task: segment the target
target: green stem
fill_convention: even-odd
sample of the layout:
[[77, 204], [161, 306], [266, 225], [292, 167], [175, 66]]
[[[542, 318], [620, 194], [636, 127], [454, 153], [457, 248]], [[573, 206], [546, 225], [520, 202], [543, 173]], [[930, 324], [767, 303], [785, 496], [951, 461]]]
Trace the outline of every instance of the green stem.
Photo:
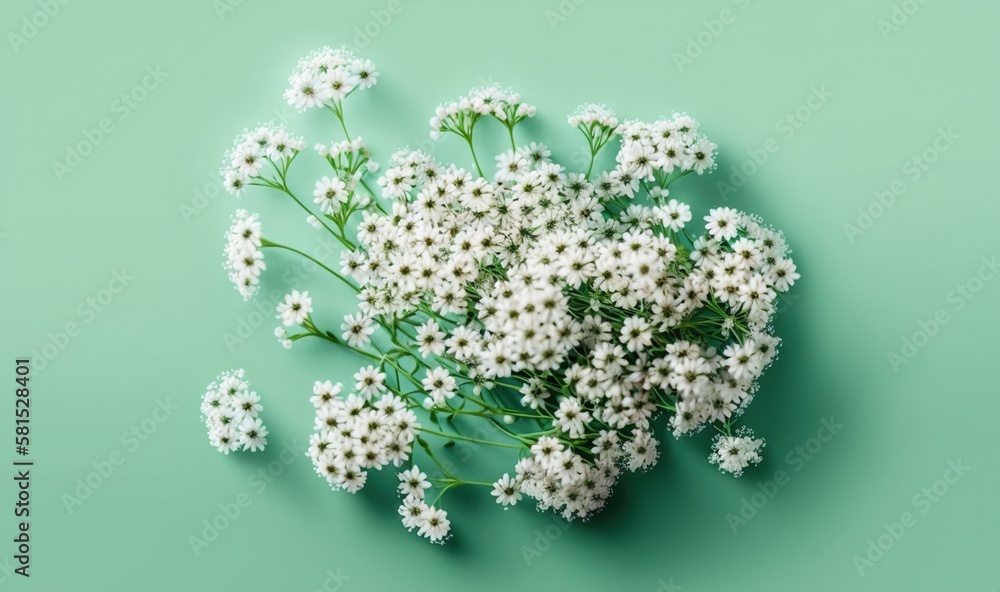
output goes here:
[[338, 118], [341, 124], [342, 129], [344, 132], [347, 140], [351, 142], [352, 139], [346, 127], [346, 125], [343, 117], [341, 113], [338, 117]]
[[262, 248], [277, 248], [284, 249], [297, 254], [311, 261], [325, 270], [346, 284], [356, 292], [360, 292], [360, 289], [343, 276], [315, 258], [297, 249], [281, 244], [270, 241], [266, 239], [262, 239]]
[[431, 434], [450, 439], [454, 439], [463, 440], [490, 446], [494, 446], [518, 449], [524, 448], [523, 445], [508, 444], [483, 440], [469, 437], [458, 434], [449, 434], [437, 431], [428, 428], [420, 427], [418, 431]]
[[444, 494], [446, 492], [451, 488], [457, 485], [457, 483], [451, 483], [444, 487], [438, 494], [430, 505], [432, 507], [436, 507], [441, 498]]
[[318, 221], [327, 231], [341, 242], [345, 247], [352, 248], [349, 242], [343, 237], [332, 229], [324, 222], [322, 218], [315, 216], [311, 210], [290, 191], [282, 179], [282, 185], [279, 189], [288, 195], [307, 213]]
[[481, 168], [477, 157], [475, 151], [473, 143], [473, 136], [471, 132], [466, 136], [466, 140], [472, 154], [477, 171], [480, 177], [485, 177]]
[[376, 362], [380, 362], [381, 358], [371, 353], [352, 346], [327, 334], [322, 332], [315, 328], [315, 324], [311, 327], [305, 327], [310, 330], [310, 333], [303, 335], [312, 335], [326, 340], [337, 345], [340, 345]]

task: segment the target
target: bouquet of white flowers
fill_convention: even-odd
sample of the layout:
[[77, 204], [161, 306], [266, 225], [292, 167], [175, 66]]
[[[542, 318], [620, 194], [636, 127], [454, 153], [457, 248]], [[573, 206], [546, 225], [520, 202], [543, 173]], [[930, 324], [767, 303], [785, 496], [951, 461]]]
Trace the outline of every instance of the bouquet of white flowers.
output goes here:
[[[325, 48], [300, 61], [285, 96], [293, 107], [329, 109], [345, 133], [344, 142], [314, 146], [330, 172], [315, 183], [314, 211], [288, 188], [287, 175], [306, 143], [279, 126], [265, 125], [244, 132], [224, 159], [225, 186], [236, 195], [251, 186], [267, 187], [287, 195], [308, 214], [307, 223], [344, 244], [339, 266], [264, 238], [258, 216], [239, 210], [227, 234], [226, 265], [238, 290], [248, 299], [257, 291], [266, 249], [284, 249], [308, 258], [357, 294], [358, 309], [345, 317], [339, 331], [316, 325], [309, 292], [292, 291], [279, 306], [278, 339], [286, 346], [313, 336], [356, 352], [363, 361], [346, 393], [339, 382], [317, 381], [314, 388], [315, 426], [307, 455], [333, 489], [355, 493], [365, 486], [368, 471], [391, 465], [398, 470], [402, 524], [435, 542], [447, 540], [451, 527], [441, 501], [455, 487], [487, 487], [504, 507], [532, 497], [540, 510], [555, 509], [567, 519], [588, 517], [606, 504], [621, 471], [649, 470], [659, 457], [655, 428], [667, 426], [676, 438], [709, 426], [718, 431], [709, 460], [735, 476], [761, 460], [762, 440], [733, 424], [753, 398], [757, 378], [774, 359], [779, 341], [771, 332], [776, 298], [799, 278], [782, 235], [756, 217], [725, 207], [711, 209], [702, 232], [690, 232], [691, 208], [670, 196], [672, 183], [693, 172], [699, 175], [715, 167], [716, 148], [690, 116], [678, 114], [652, 122], [622, 121], [605, 105], [585, 104], [568, 121], [584, 135], [589, 151], [589, 170], [572, 173], [555, 161], [544, 143], [517, 141], [518, 125], [537, 111], [518, 94], [491, 85], [438, 108], [431, 122], [431, 135], [455, 134], [470, 147], [472, 168], [439, 162], [417, 149], [392, 153], [382, 174], [364, 140], [347, 132], [344, 107], [346, 97], [373, 87], [379, 75], [372, 63], [344, 51]], [[516, 464], [493, 483], [465, 480], [442, 457], [443, 449], [461, 441], [516, 450]], [[492, 162], [477, 155], [474, 134], [480, 126], [500, 124], [511, 145]], [[612, 142], [618, 149], [614, 170], [595, 173], [596, 156]]]

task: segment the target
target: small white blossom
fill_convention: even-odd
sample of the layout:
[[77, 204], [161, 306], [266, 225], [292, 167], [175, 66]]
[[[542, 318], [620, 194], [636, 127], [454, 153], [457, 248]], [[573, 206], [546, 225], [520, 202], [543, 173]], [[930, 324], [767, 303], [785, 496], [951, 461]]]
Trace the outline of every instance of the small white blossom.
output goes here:
[[224, 372], [207, 387], [201, 406], [202, 416], [208, 430], [210, 444], [225, 455], [239, 449], [253, 451], [263, 450], [267, 443], [268, 432], [258, 415], [263, 408], [256, 392], [250, 390], [250, 385], [245, 379], [245, 371], [241, 369]]

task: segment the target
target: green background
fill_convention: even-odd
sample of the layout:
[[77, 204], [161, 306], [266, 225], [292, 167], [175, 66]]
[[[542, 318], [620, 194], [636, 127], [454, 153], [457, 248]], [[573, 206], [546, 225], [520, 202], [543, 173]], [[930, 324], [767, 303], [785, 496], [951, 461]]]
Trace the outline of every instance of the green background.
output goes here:
[[[42, 1], [3, 2], [3, 195], [0, 217], [1, 359], [5, 368], [3, 439], [13, 453], [13, 359], [50, 346], [59, 353], [33, 376], [32, 578], [10, 575], [13, 544], [0, 542], [0, 588], [53, 591], [196, 590], [333, 590], [328, 572], [344, 576], [340, 590], [954, 590], [987, 592], [1000, 586], [998, 489], [998, 279], [976, 280], [984, 258], [1000, 254], [997, 226], [999, 6], [993, 2], [630, 2], [589, 1], [439, 2], [362, 3], [246, 0], [223, 12], [212, 1], [71, 2], [45, 20]], [[521, 506], [504, 513], [481, 490], [449, 501], [456, 537], [445, 548], [428, 544], [399, 525], [389, 475], [376, 475], [361, 496], [331, 493], [303, 456], [282, 464], [282, 445], [303, 448], [311, 426], [310, 386], [317, 378], [348, 381], [359, 360], [318, 343], [300, 343], [289, 353], [274, 341], [272, 312], [242, 343], [227, 345], [223, 336], [262, 318], [229, 285], [221, 268], [222, 233], [237, 206], [261, 212], [268, 236], [312, 250], [318, 237], [281, 198], [257, 190], [237, 200], [219, 191], [215, 175], [222, 154], [243, 127], [280, 116], [311, 144], [340, 138], [328, 114], [299, 115], [284, 107], [281, 92], [297, 59], [315, 47], [348, 43], [375, 61], [383, 75], [375, 89], [349, 102], [347, 120], [383, 160], [394, 148], [425, 142], [433, 107], [487, 80], [513, 86], [540, 109], [520, 139], [545, 139], [567, 163], [581, 144], [564, 119], [580, 102], [605, 101], [623, 116], [649, 119], [687, 110], [721, 148], [715, 175], [683, 180], [674, 192], [701, 212], [720, 203], [760, 214], [786, 233], [802, 276], [776, 321], [785, 345], [745, 420], [767, 439], [767, 462], [737, 481], [707, 465], [708, 435], [666, 441], [660, 463], [651, 473], [625, 477], [606, 512], [563, 530], [551, 516]], [[222, 370], [246, 367], [273, 435], [266, 454], [222, 456], [209, 448], [197, 409], [205, 385]], [[354, 305], [319, 275], [300, 274], [329, 325]], [[188, 541], [242, 493], [251, 502], [214, 542], [196, 556]], [[58, 180], [53, 167], [105, 117], [115, 126], [77, 167]], [[861, 575], [854, 559], [908, 511], [916, 521]], [[718, 184], [765, 144], [778, 148], [736, 192], [721, 196]], [[941, 309], [948, 319], [895, 371], [887, 358]], [[79, 505], [67, 511], [65, 498], [116, 452], [125, 460]], [[291, 259], [270, 251], [264, 293], [292, 288], [281, 276], [299, 273]], [[114, 102], [157, 66], [168, 75], [132, 109]], [[0, 497], [0, 541], [14, 537], [12, 467]], [[923, 494], [958, 460], [970, 470], [932, 499]], [[726, 514], [739, 514], [743, 500], [763, 506], [734, 533]], [[858, 224], [859, 207], [880, 214], [860, 236], [849, 236], [844, 224]], [[886, 209], [871, 204], [895, 182], [906, 190]], [[808, 119], [790, 135], [777, 122], [798, 108]], [[810, 441], [830, 417], [843, 426], [829, 442]], [[319, 170], [312, 156], [295, 181], [307, 191]], [[32, 17], [44, 23], [24, 45], [12, 40]], [[834, 93], [816, 110], [804, 106], [814, 86]], [[466, 468], [487, 462], [489, 476], [505, 467], [472, 450]], [[114, 269], [134, 277], [107, 302]], [[944, 152], [932, 148], [941, 128], [960, 136]], [[431, 148], [441, 157], [466, 158], [449, 140]], [[927, 150], [935, 162], [915, 177], [912, 161]], [[153, 420], [157, 399], [177, 407], [160, 422]], [[80, 328], [60, 350], [61, 333], [71, 321]], [[276, 477], [262, 487], [252, 474], [270, 468]], [[897, 16], [898, 30], [879, 31], [897, 6]], [[971, 299], [951, 292], [968, 282]], [[692, 63], [676, 62], [691, 44]], [[790, 478], [771, 489], [777, 470]], [[808, 462], [795, 450], [813, 445]], [[136, 425], [144, 440], [126, 435]]]

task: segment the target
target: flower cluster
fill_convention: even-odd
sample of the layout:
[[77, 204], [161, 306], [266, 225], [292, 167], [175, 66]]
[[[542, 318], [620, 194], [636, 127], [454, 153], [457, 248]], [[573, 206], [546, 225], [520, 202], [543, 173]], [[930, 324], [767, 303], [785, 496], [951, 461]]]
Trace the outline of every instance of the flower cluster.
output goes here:
[[[706, 233], [687, 244], [679, 233], [691, 219], [689, 207], [674, 200], [654, 206], [629, 202], [613, 219], [600, 204], [625, 194], [628, 161], [623, 163], [610, 190], [563, 170], [536, 147], [541, 156], [532, 159], [530, 148], [519, 149], [517, 172], [503, 158], [498, 171], [511, 173], [501, 182], [489, 182], [455, 166], [439, 165], [420, 152], [396, 153], [387, 176], [397, 171], [406, 184], [382, 177], [383, 196], [391, 200], [391, 211], [366, 213], [357, 237], [361, 243], [343, 267], [361, 285], [361, 321], [351, 317], [352, 335], [365, 335], [354, 343], [366, 343], [373, 315], [403, 318], [430, 316], [415, 331], [412, 348], [451, 360], [473, 382], [518, 377], [522, 404], [549, 417], [554, 430], [580, 447], [609, 446], [606, 458], [616, 460], [628, 449], [626, 467], [633, 470], [654, 464], [656, 442], [648, 431], [652, 417], [666, 409], [675, 436], [694, 432], [711, 422], [725, 424], [751, 401], [756, 379], [772, 360], [778, 341], [767, 329], [777, 296], [797, 277], [781, 236], [750, 216], [725, 208], [714, 209], [706, 219]], [[539, 500], [540, 506], [564, 508], [584, 517], [606, 498], [617, 474], [614, 461], [602, 462], [565, 450], [567, 467], [548, 461], [525, 465], [519, 477], [524, 493]], [[448, 409], [447, 401], [457, 393], [457, 381], [444, 366], [427, 369], [425, 407]], [[695, 171], [697, 159], [676, 166]]]
[[593, 167], [593, 158], [616, 134], [620, 122], [615, 112], [605, 105], [592, 103], [581, 106], [573, 115], [568, 117], [569, 125], [580, 130], [587, 142], [590, 150], [591, 160], [587, 173], [588, 178]]
[[616, 158], [622, 172], [631, 178], [651, 182], [662, 176], [669, 175], [677, 171], [681, 173], [693, 171], [700, 175], [715, 167], [715, 153], [717, 146], [698, 131], [699, 124], [687, 115], [675, 114], [672, 119], [662, 119], [650, 124], [637, 121], [629, 121], [619, 127], [618, 132], [622, 137], [622, 147]]
[[378, 73], [371, 61], [356, 58], [351, 52], [344, 49], [324, 48], [314, 52], [299, 62], [295, 71], [289, 78], [289, 86], [284, 95], [289, 104], [300, 109], [334, 105], [339, 103], [356, 89], [364, 90], [376, 85]]
[[368, 470], [381, 468], [391, 463], [398, 468], [409, 459], [416, 431], [420, 427], [415, 415], [398, 396], [387, 392], [383, 384], [384, 379], [371, 367], [368, 372], [362, 371], [357, 375], [361, 387], [357, 390], [365, 395], [353, 393], [346, 398], [339, 398], [343, 385], [317, 381], [314, 386], [312, 401], [316, 409], [315, 422], [316, 433], [310, 439], [309, 455], [317, 472], [327, 480], [332, 487], [354, 493], [365, 485]]
[[536, 109], [533, 105], [523, 102], [519, 94], [502, 88], [496, 85], [473, 89], [467, 96], [438, 107], [430, 122], [432, 138], [437, 138], [441, 132], [451, 132], [471, 141], [473, 128], [482, 116], [492, 116], [502, 124], [512, 135], [514, 127], [524, 119], [535, 115]]
[[747, 467], [761, 462], [763, 458], [760, 452], [765, 445], [763, 440], [754, 438], [752, 430], [744, 426], [738, 429], [735, 436], [718, 434], [713, 441], [713, 450], [708, 460], [713, 464], [717, 464], [720, 471], [731, 473], [735, 476], [740, 476]]
[[[692, 172], [700, 175], [714, 169], [717, 149], [693, 118], [680, 113], [651, 122], [623, 121], [606, 105], [586, 104], [567, 120], [586, 139], [591, 163], [586, 171], [570, 171], [539, 140], [517, 143], [515, 130], [536, 111], [515, 92], [487, 86], [439, 108], [431, 122], [432, 134], [455, 133], [469, 146], [472, 166], [440, 162], [418, 149], [392, 153], [382, 174], [363, 141], [346, 133], [342, 98], [320, 82], [339, 69], [338, 79], [361, 85], [353, 76], [361, 61], [340, 51], [324, 50], [301, 62], [287, 95], [306, 106], [317, 95], [339, 121], [347, 139], [315, 146], [330, 172], [315, 182], [313, 227], [330, 232], [344, 247], [338, 270], [296, 250], [258, 237], [254, 248], [284, 248], [306, 256], [357, 294], [359, 308], [344, 316], [339, 331], [317, 326], [308, 292], [294, 290], [278, 307], [278, 339], [287, 347], [296, 340], [312, 336], [353, 351], [364, 360], [348, 393], [330, 382], [315, 383], [316, 429], [309, 452], [318, 473], [334, 488], [354, 493], [364, 486], [370, 468], [398, 467], [403, 525], [438, 543], [449, 536], [451, 524], [442, 504], [444, 494], [457, 486], [485, 486], [505, 509], [526, 498], [569, 519], [589, 517], [607, 504], [622, 471], [646, 471], [659, 460], [657, 429], [682, 437], [710, 427], [718, 433], [709, 462], [734, 475], [760, 461], [763, 442], [736, 424], [758, 389], [757, 379], [774, 360], [779, 342], [771, 327], [779, 298], [799, 277], [783, 236], [757, 217], [727, 207], [713, 208], [697, 224], [691, 206], [670, 195], [675, 182]], [[437, 456], [458, 442], [518, 451], [511, 468], [493, 483], [466, 480]], [[511, 146], [489, 161], [477, 156], [474, 133], [478, 126], [499, 124], [508, 132]], [[611, 171], [593, 172], [597, 154], [617, 139], [618, 148]], [[268, 183], [308, 210], [284, 182], [289, 166], [279, 163], [277, 177]], [[229, 235], [245, 251], [247, 222], [245, 212]], [[414, 460], [413, 442], [421, 455], [422, 472]], [[239, 266], [256, 265], [252, 256]]]
[[239, 449], [253, 451], [263, 450], [267, 443], [268, 431], [258, 416], [262, 408], [258, 394], [250, 390], [250, 385], [245, 379], [245, 371], [241, 369], [224, 372], [207, 387], [201, 406], [202, 417], [208, 430], [209, 443], [224, 455]]
[[263, 124], [252, 130], [247, 130], [235, 140], [233, 148], [225, 155], [221, 171], [224, 181], [224, 188], [238, 196], [255, 179], [266, 179], [273, 170], [283, 173], [294, 158], [306, 145], [301, 138], [290, 135], [282, 126], [271, 124]]
[[618, 127], [619, 121], [617, 115], [612, 109], [605, 105], [601, 104], [590, 103], [583, 105], [572, 115], [567, 118], [569, 125], [573, 127], [588, 129], [594, 129], [598, 128], [613, 131]]
[[230, 279], [244, 298], [248, 299], [255, 294], [259, 286], [259, 277], [266, 268], [262, 249], [262, 238], [261, 225], [257, 214], [250, 214], [245, 210], [241, 209], [236, 212], [232, 218], [232, 224], [226, 234], [226, 245], [224, 250], [225, 264]]
[[404, 497], [403, 502], [398, 509], [403, 525], [410, 531], [417, 529], [419, 535], [423, 536], [436, 543], [443, 543], [450, 535], [450, 522], [447, 516], [447, 512], [442, 509], [427, 505], [425, 498], [425, 491], [432, 486], [427, 477], [416, 464], [409, 469], [398, 473], [397, 476], [399, 480], [398, 490]]

